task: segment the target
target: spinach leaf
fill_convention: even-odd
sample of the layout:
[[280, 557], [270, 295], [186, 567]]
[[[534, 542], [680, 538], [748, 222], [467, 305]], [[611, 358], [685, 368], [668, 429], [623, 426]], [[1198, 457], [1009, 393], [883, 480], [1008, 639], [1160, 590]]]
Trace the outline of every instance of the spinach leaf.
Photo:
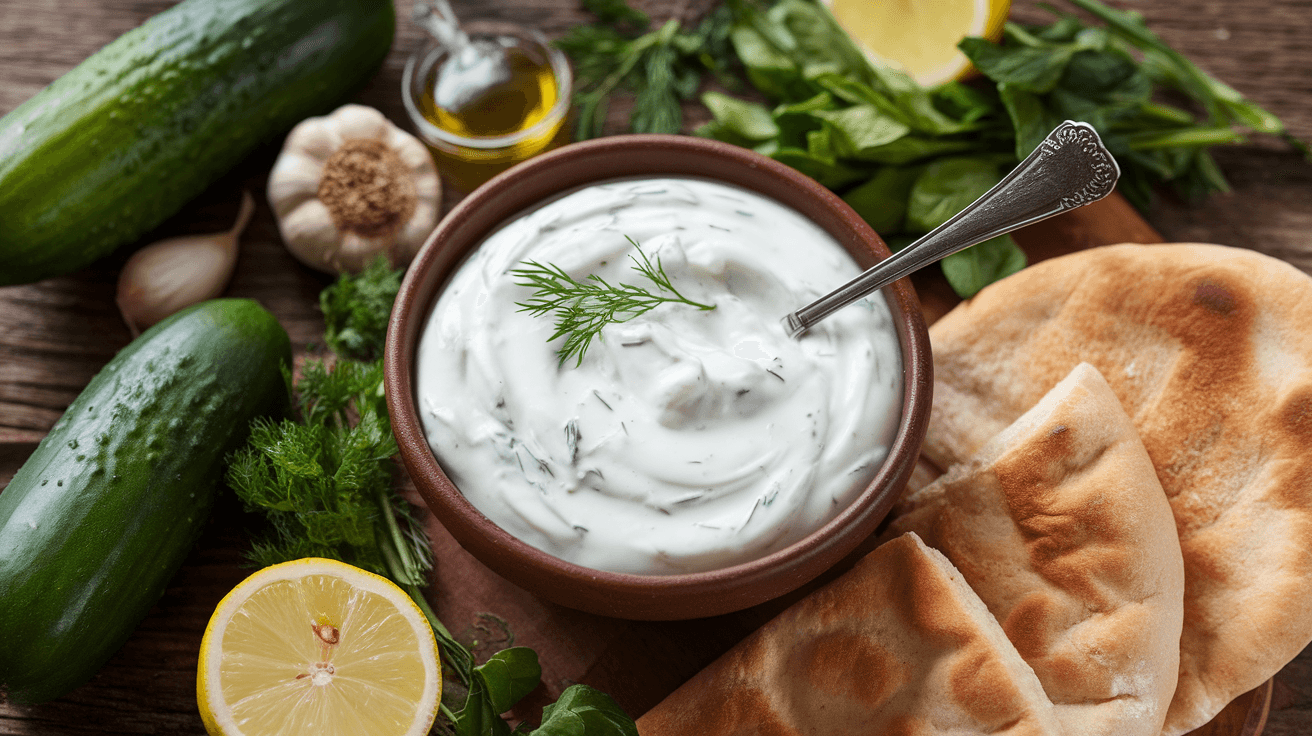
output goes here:
[[908, 168], [890, 166], [881, 168], [870, 179], [846, 192], [842, 198], [879, 234], [899, 232], [902, 227], [912, 186], [921, 173], [921, 169], [914, 167]]
[[949, 256], [941, 261], [943, 273], [954, 290], [964, 298], [969, 298], [988, 285], [1022, 269], [1026, 264], [1026, 257], [1008, 234], [981, 243]]
[[1068, 45], [1006, 49], [985, 39], [969, 37], [960, 42], [958, 47], [979, 71], [997, 83], [1007, 83], [1017, 89], [1038, 94], [1049, 92], [1055, 87], [1075, 49], [1073, 45]]
[[576, 684], [566, 689], [555, 703], [544, 708], [542, 725], [532, 732], [530, 736], [638, 736], [637, 727], [609, 696], [586, 685]]
[[813, 113], [816, 117], [829, 123], [836, 132], [838, 148], [844, 156], [860, 158], [863, 153], [889, 144], [907, 135], [911, 131], [908, 126], [870, 105], [858, 105], [839, 110], [824, 110]]
[[[997, 160], [985, 157], [961, 157], [938, 160], [928, 166], [912, 186], [906, 215], [908, 229], [927, 232], [947, 221], [1000, 181]], [[941, 262], [943, 272], [949, 283], [960, 296], [968, 298], [990, 283], [1018, 271], [1026, 265], [1026, 257], [1008, 234], [989, 240], [947, 257]]]
[[538, 686], [541, 678], [541, 670], [536, 652], [529, 647], [513, 647], [498, 652], [483, 664], [475, 668], [475, 673], [485, 684], [493, 709], [498, 713], [507, 711]]
[[[1208, 76], [1149, 30], [1137, 14], [1115, 10], [1095, 0], [1068, 0], [1097, 19], [1096, 23], [1044, 5], [1055, 16], [1050, 24], [1035, 26], [1007, 23], [999, 42], [967, 37], [958, 46], [986, 78], [982, 84], [950, 83], [925, 90], [903, 73], [869, 61], [840, 29], [824, 3], [801, 0], [726, 0], [734, 21], [727, 36], [750, 82], [770, 101], [768, 106], [711, 93], [702, 97], [715, 119], [697, 133], [750, 147], [796, 168], [839, 193], [893, 245], [907, 242], [960, 210], [997, 180], [997, 173], [1027, 156], [1051, 130], [1067, 119], [1093, 124], [1122, 168], [1119, 190], [1136, 206], [1145, 210], [1163, 183], [1192, 199], [1227, 189], [1226, 180], [1207, 150], [1214, 145], [1242, 141], [1250, 131], [1280, 135], [1307, 156], [1307, 147], [1287, 136], [1279, 120], [1228, 86]], [[963, 297], [1025, 263], [1011, 238], [1000, 238], [944, 260], [942, 270]], [[1162, 88], [1183, 92], [1207, 112], [1202, 118], [1152, 99]]]
[[760, 141], [770, 139], [780, 135], [780, 129], [771, 116], [770, 111], [761, 105], [740, 100], [718, 92], [708, 92], [701, 99], [712, 114], [722, 133], [731, 133], [749, 141]]
[[927, 166], [911, 187], [906, 217], [908, 230], [927, 233], [947, 221], [998, 183], [1001, 178], [996, 160], [980, 157], [956, 157], [936, 160]]

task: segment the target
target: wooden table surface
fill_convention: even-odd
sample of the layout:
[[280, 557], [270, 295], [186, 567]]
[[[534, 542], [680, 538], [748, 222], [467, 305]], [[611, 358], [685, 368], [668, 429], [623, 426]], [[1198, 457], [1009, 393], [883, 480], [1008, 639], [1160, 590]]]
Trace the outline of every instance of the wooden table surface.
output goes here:
[[[771, 611], [674, 624], [637, 624], [584, 615], [541, 602], [501, 582], [466, 555], [430, 520], [439, 566], [428, 596], [448, 626], [482, 649], [496, 649], [510, 637], [539, 651], [545, 667], [544, 683], [523, 713], [528, 716], [572, 680], [603, 685], [635, 716], [763, 620]], [[231, 497], [221, 502], [204, 537], [172, 585], [126, 645], [94, 679], [63, 698], [37, 707], [0, 704], [0, 734], [203, 733], [194, 701], [194, 672], [201, 631], [218, 599], [247, 574], [240, 555], [249, 542], [247, 519]], [[88, 380], [131, 338], [113, 306], [114, 283], [125, 256], [122, 252], [77, 273], [32, 285], [0, 287], [0, 488], [5, 484]], [[1118, 6], [1140, 11], [1159, 34], [1206, 69], [1280, 116], [1295, 135], [1312, 141], [1312, 3], [1307, 0], [1118, 0]], [[1275, 140], [1259, 139], [1215, 154], [1235, 190], [1195, 208], [1164, 197], [1147, 220], [1167, 241], [1206, 241], [1246, 247], [1277, 256], [1312, 274], [1312, 167]], [[327, 279], [298, 265], [281, 246], [272, 216], [263, 200], [264, 182], [277, 150], [276, 144], [263, 148], [143, 242], [171, 235], [227, 229], [243, 187], [255, 194], [261, 206], [242, 240], [241, 264], [227, 294], [258, 298], [287, 328], [299, 354], [321, 337], [323, 323], [314, 304]], [[0, 115], [11, 110], [109, 41], [172, 4], [172, 0], [0, 0]], [[589, 18], [574, 0], [466, 0], [453, 3], [462, 19], [499, 18], [535, 26], [552, 37]], [[1276, 675], [1267, 735], [1312, 734], [1312, 651], [1311, 647]], [[420, 40], [408, 21], [409, 0], [398, 0], [398, 38], [381, 72], [357, 97], [405, 126], [398, 90], [405, 56]], [[698, 16], [710, 0], [654, 0], [638, 4], [657, 18]], [[1035, 21], [1047, 17], [1033, 0], [1016, 0], [1012, 17]], [[706, 117], [692, 104], [687, 109], [688, 126]], [[460, 194], [447, 192], [448, 209]], [[1024, 244], [1042, 249], [1040, 238]]]

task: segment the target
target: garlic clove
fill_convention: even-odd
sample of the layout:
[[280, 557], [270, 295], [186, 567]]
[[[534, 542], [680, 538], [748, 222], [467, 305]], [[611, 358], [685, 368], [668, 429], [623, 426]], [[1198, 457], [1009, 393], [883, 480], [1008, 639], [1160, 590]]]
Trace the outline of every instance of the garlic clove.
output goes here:
[[414, 179], [415, 195], [420, 203], [427, 203], [435, 206], [439, 200], [440, 196], [440, 181], [436, 172], [417, 174]]
[[175, 237], [155, 242], [140, 249], [129, 258], [119, 277], [116, 300], [125, 322], [134, 336], [174, 313], [190, 305], [219, 296], [224, 290], [234, 271], [238, 250], [238, 237], [247, 224], [254, 210], [254, 202], [249, 192], [243, 192], [242, 205], [233, 228], [221, 233]]
[[417, 175], [431, 174], [436, 176], [436, 169], [431, 155], [426, 147], [415, 137], [398, 128], [394, 128], [386, 142], [393, 150], [407, 167]]
[[280, 218], [280, 229], [287, 248], [295, 257], [308, 266], [328, 273], [337, 273], [338, 269], [333, 264], [333, 252], [342, 245], [344, 234], [337, 229], [326, 206], [319, 199], [308, 199]]
[[267, 197], [278, 217], [283, 217], [309, 199], [317, 196], [323, 163], [302, 153], [296, 152], [279, 157], [269, 178], [267, 190]]
[[366, 237], [352, 232], [348, 232], [343, 235], [341, 245], [334, 255], [335, 266], [337, 271], [342, 272], [359, 273], [377, 256], [381, 249], [387, 247], [387, 239]]
[[421, 200], [416, 206], [416, 210], [404, 228], [398, 235], [395, 244], [389, 252], [389, 258], [394, 266], [407, 263], [413, 258], [432, 232], [436, 224], [437, 216], [436, 205]]
[[343, 139], [336, 127], [329, 124], [322, 118], [309, 118], [296, 126], [289, 134], [284, 146], [285, 150], [298, 151], [318, 162], [320, 166], [340, 147]]
[[367, 106], [349, 104], [341, 107], [327, 117], [336, 124], [336, 129], [344, 140], [357, 139], [368, 139], [381, 140], [385, 138], [393, 127], [380, 112]]

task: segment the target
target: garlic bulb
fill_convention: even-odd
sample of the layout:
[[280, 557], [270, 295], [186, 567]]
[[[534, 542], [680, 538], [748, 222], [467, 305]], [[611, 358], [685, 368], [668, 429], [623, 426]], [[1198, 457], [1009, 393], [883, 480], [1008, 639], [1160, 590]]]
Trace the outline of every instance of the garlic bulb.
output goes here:
[[276, 216], [285, 245], [297, 258], [309, 266], [329, 273], [359, 272], [381, 253], [386, 254], [394, 268], [408, 263], [437, 224], [441, 192], [440, 182], [429, 151], [414, 137], [396, 127], [375, 109], [349, 103], [325, 117], [308, 118], [290, 132], [268, 181], [268, 198]]
[[134, 337], [144, 330], [185, 307], [221, 295], [233, 273], [238, 253], [238, 237], [249, 221], [254, 210], [254, 201], [249, 192], [243, 192], [242, 203], [235, 223], [229, 231], [213, 234], [184, 236], [162, 240], [143, 247], [131, 256], [122, 270], [118, 281], [116, 301], [123, 317]]

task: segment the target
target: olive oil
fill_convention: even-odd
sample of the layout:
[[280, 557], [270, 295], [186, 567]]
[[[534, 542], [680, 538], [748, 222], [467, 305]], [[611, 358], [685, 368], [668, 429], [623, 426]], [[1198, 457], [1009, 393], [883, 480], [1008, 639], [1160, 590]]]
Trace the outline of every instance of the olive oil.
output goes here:
[[570, 83], [568, 67], [560, 53], [544, 42], [506, 33], [476, 36], [468, 46], [453, 53], [438, 47], [419, 63], [411, 91], [416, 110], [428, 126], [418, 125], [440, 171], [458, 189], [468, 191], [514, 164], [568, 141], [564, 124]]
[[437, 84], [437, 76], [445, 67], [439, 64], [435, 66], [421, 98], [425, 117], [442, 129], [463, 137], [507, 136], [529, 128], [541, 121], [556, 103], [557, 87], [555, 76], [547, 60], [534, 58], [518, 47], [511, 47], [505, 50], [504, 63], [508, 76], [498, 79], [481, 79], [475, 74], [470, 81], [480, 87], [467, 93], [461, 104], [452, 109], [438, 104], [434, 91]]

